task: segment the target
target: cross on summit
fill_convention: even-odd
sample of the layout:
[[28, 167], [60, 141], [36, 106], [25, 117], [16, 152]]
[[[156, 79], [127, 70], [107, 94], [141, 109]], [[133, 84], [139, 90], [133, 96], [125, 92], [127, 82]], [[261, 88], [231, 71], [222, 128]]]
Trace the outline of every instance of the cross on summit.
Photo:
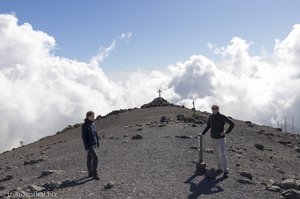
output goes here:
[[157, 92], [159, 93], [159, 99], [161, 96], [162, 91], [163, 92], [160, 88]]

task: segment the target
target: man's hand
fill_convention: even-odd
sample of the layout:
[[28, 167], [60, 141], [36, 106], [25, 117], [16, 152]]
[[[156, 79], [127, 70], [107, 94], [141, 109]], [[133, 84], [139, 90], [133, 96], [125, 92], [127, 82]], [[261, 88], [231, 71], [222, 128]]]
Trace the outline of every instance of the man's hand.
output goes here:
[[225, 136], [226, 135], [226, 131], [224, 131], [220, 133], [221, 136]]

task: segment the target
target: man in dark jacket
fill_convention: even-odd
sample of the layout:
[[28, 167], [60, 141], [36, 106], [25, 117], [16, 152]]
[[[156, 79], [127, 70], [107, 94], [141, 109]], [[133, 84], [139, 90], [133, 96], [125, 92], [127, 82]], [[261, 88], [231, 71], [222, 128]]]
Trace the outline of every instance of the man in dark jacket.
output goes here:
[[90, 111], [86, 113], [86, 117], [82, 126], [82, 137], [85, 149], [87, 152], [87, 161], [88, 175], [89, 177], [93, 177], [95, 180], [99, 180], [98, 171], [97, 173], [98, 161], [98, 157], [95, 150], [96, 147], [99, 147], [99, 141], [97, 132], [96, 128], [94, 124], [94, 112]]
[[[218, 168], [217, 173], [218, 174], [220, 174], [224, 172], [224, 177], [228, 177], [227, 156], [226, 158], [225, 147], [226, 140], [225, 139], [225, 135], [231, 132], [234, 127], [234, 123], [224, 115], [222, 115], [219, 111], [219, 106], [215, 105], [211, 106], [213, 114], [208, 118], [207, 125], [202, 134], [203, 136], [211, 127], [211, 139], [216, 160]], [[228, 129], [224, 132], [224, 126], [226, 122], [230, 125]]]

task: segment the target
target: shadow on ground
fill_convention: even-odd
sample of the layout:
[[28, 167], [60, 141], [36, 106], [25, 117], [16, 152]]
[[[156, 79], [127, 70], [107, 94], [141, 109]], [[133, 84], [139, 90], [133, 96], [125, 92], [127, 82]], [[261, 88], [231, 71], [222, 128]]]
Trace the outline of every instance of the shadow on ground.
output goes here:
[[59, 188], [61, 189], [65, 188], [78, 186], [90, 181], [93, 181], [93, 178], [83, 177], [82, 178], [75, 180], [69, 181], [71, 180], [67, 180], [63, 182], [62, 183]]
[[195, 173], [184, 182], [190, 184], [190, 190], [191, 194], [188, 197], [188, 199], [197, 199], [199, 196], [204, 195], [208, 195], [224, 191], [224, 189], [218, 185], [217, 184], [227, 178], [222, 177], [217, 179], [211, 179], [204, 177], [198, 184], [191, 181], [198, 176], [202, 176], [206, 173], [204, 172], [200, 173]]

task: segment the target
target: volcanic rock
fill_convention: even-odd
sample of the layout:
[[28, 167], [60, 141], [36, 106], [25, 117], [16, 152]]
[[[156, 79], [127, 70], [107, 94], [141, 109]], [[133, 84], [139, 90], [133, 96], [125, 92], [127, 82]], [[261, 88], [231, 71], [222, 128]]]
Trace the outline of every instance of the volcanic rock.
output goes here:
[[166, 100], [161, 97], [157, 97], [159, 98], [156, 98], [151, 102], [147, 104], [142, 105], [141, 108], [145, 108], [158, 107], [168, 106], [175, 107], [180, 107], [180, 106], [172, 104], [173, 103], [170, 103]]
[[144, 137], [140, 134], [135, 134], [137, 135], [132, 136], [132, 140], [136, 140], [141, 139]]

